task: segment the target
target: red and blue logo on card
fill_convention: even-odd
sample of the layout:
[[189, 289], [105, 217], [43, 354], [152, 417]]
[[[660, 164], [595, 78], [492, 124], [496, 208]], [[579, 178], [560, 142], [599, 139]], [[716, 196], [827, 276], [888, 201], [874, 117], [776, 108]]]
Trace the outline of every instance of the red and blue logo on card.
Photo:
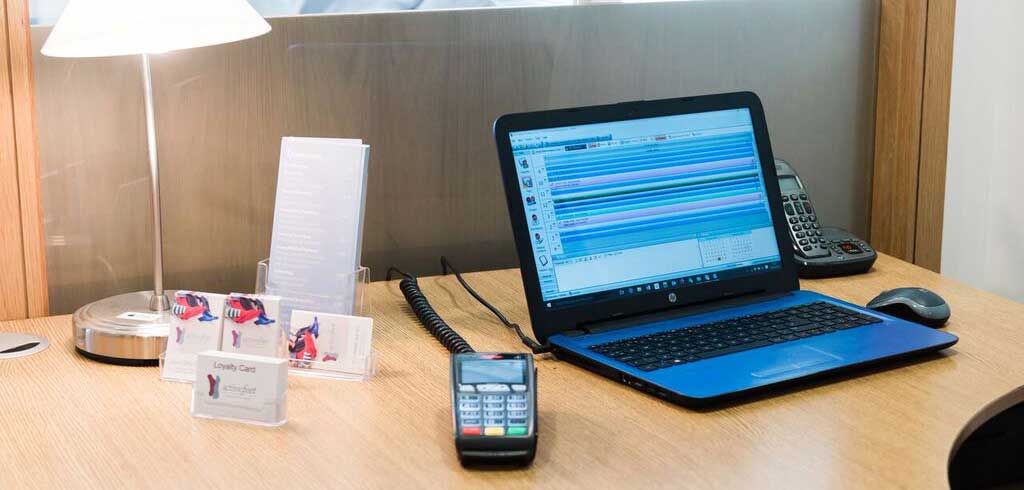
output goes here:
[[175, 303], [172, 307], [172, 313], [182, 320], [187, 320], [198, 317], [199, 321], [204, 322], [214, 321], [218, 318], [211, 313], [208, 300], [205, 296], [194, 293], [182, 293], [180, 292], [176, 294]]
[[209, 390], [208, 395], [213, 399], [219, 399], [219, 390], [221, 378], [218, 376], [214, 377], [212, 374], [208, 374], [207, 377], [209, 384]]
[[319, 336], [319, 326], [317, 317], [314, 317], [314, 324], [299, 329], [289, 340], [289, 350], [290, 354], [293, 359], [312, 361], [316, 360], [317, 354], [316, 340]]
[[255, 325], [266, 325], [274, 323], [276, 321], [268, 317], [263, 303], [259, 299], [243, 296], [231, 296], [228, 300], [225, 316], [231, 319], [236, 323], [243, 324], [255, 319]]

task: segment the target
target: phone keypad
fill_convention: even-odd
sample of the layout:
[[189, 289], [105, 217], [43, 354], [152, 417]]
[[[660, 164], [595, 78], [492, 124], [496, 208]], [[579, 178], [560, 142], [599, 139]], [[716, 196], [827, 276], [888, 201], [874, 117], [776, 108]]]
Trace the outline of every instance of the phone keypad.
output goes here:
[[485, 436], [527, 435], [529, 426], [527, 385], [480, 384], [475, 386], [475, 394], [461, 390], [457, 394], [458, 428], [461, 435]]
[[790, 232], [795, 245], [803, 256], [811, 258], [816, 257], [830, 256], [829, 245], [822, 237], [822, 232], [814, 214], [814, 209], [805, 193], [793, 193], [787, 195], [783, 195], [784, 209], [790, 228]]

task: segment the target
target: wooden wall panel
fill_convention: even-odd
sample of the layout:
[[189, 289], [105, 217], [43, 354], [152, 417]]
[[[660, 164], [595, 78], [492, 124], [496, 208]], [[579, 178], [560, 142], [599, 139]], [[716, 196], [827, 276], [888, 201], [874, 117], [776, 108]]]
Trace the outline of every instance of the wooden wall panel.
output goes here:
[[24, 261], [24, 275], [27, 303], [27, 313], [29, 317], [45, 316], [49, 312], [44, 233], [40, 194], [41, 190], [38, 145], [35, 120], [35, 88], [33, 72], [33, 52], [27, 0], [7, 0], [8, 13], [7, 18], [13, 109], [18, 166], [18, 179]]
[[882, 0], [879, 40], [878, 81], [876, 104], [875, 153], [872, 195], [870, 240], [877, 249], [936, 271], [940, 266], [951, 69], [955, 0]]
[[941, 263], [944, 203], [949, 125], [949, 111], [956, 0], [929, 0], [928, 10], [923, 93], [917, 214], [914, 263], [939, 272]]
[[925, 47], [927, 0], [881, 0], [880, 16], [877, 98], [876, 102], [875, 153], [872, 195], [870, 241], [878, 250], [913, 262], [916, 226], [917, 192], [923, 74]]
[[1, 13], [0, 24], [0, 85], [0, 319], [24, 318], [27, 312], [25, 289], [24, 264], [21, 224], [16, 136], [14, 122], [14, 106], [12, 98], [12, 82], [8, 42], [7, 8], [5, 0], [0, 0]]
[[[159, 55], [152, 60], [162, 179], [166, 285], [214, 291], [251, 290], [257, 261], [268, 253], [281, 136], [361, 137], [371, 145], [363, 261], [380, 277], [391, 264], [417, 273], [438, 274], [437, 255], [447, 254], [466, 271], [517, 265], [491, 132], [493, 118], [507, 112], [754, 89], [764, 100], [775, 153], [798, 168], [816, 196], [822, 220], [862, 233], [867, 230], [873, 130], [878, 9], [876, 1], [747, 0], [731, 2], [691, 2], [284, 17], [271, 19], [272, 33], [244, 42]], [[152, 285], [144, 127], [138, 61], [132, 57], [72, 60], [36, 56], [36, 71], [52, 304], [54, 311], [66, 312], [98, 298]], [[48, 29], [35, 28], [36, 49], [41, 46]]]
[[0, 320], [46, 315], [47, 311], [47, 292], [41, 216], [39, 209], [39, 173], [35, 132], [33, 121], [34, 113], [30, 34], [28, 26], [28, 14], [26, 0], [0, 0]]

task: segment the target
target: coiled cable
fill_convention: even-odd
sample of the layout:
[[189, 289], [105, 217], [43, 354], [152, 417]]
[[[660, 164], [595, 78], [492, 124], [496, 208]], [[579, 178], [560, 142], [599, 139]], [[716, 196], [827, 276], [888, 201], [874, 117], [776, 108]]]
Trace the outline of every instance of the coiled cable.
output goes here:
[[388, 272], [389, 281], [392, 272], [396, 272], [403, 276], [398, 286], [410, 307], [420, 322], [429, 333], [438, 339], [441, 344], [452, 353], [468, 353], [475, 352], [473, 348], [437, 314], [419, 287], [416, 278], [392, 267]]

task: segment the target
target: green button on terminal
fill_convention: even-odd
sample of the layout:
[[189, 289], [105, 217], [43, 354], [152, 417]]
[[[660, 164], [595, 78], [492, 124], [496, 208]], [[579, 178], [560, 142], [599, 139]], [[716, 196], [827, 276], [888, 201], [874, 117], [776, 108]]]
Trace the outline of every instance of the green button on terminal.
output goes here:
[[506, 432], [506, 435], [514, 436], [525, 435], [527, 434], [527, 427], [509, 427]]

